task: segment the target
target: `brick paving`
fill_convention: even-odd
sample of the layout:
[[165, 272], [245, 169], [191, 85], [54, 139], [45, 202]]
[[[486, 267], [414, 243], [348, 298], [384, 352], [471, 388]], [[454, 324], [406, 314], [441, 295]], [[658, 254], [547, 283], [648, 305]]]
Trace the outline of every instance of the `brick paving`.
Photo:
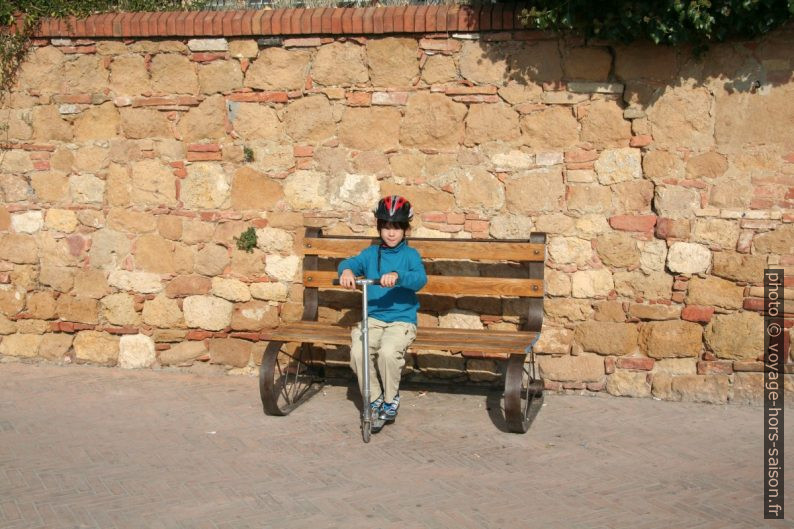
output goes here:
[[[791, 521], [764, 522], [762, 515], [762, 411], [759, 407], [718, 406], [606, 397], [549, 396], [534, 425], [525, 436], [501, 432], [484, 395], [405, 391], [399, 420], [364, 445], [360, 437], [352, 387], [330, 386], [288, 417], [266, 417], [261, 411], [256, 378], [175, 372], [131, 371], [81, 366], [50, 366], [0, 363], [0, 529], [35, 528], [189, 528], [194, 529], [291, 528], [721, 528], [794, 527]], [[794, 476], [794, 430], [789, 416], [787, 476]], [[794, 488], [789, 487], [786, 511], [794, 521]]]

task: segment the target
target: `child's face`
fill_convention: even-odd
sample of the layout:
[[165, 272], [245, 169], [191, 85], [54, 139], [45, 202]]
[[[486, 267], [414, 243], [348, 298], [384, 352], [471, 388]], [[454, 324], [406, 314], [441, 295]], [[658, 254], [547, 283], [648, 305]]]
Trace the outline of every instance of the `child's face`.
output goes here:
[[380, 237], [388, 247], [396, 247], [403, 239], [405, 234], [404, 230], [395, 224], [387, 223], [380, 231]]

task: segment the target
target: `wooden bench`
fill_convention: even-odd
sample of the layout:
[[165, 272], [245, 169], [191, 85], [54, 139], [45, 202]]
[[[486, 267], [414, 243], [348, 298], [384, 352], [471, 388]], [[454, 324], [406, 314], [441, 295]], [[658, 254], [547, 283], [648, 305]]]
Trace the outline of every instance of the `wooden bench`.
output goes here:
[[[540, 334], [543, 316], [545, 233], [533, 233], [528, 240], [441, 239], [409, 238], [409, 244], [420, 253], [428, 271], [428, 282], [420, 292], [420, 309], [429, 296], [492, 298], [515, 299], [527, 312], [519, 316], [520, 330], [461, 329], [420, 326], [410, 350], [438, 350], [507, 360], [504, 381], [504, 418], [509, 431], [526, 432], [543, 399], [543, 382], [536, 370], [533, 346]], [[324, 236], [319, 228], [308, 228], [305, 234], [303, 245], [304, 312], [301, 321], [284, 324], [269, 333], [269, 342], [263, 354], [260, 372], [260, 391], [265, 413], [269, 415], [285, 415], [320, 389], [324, 381], [325, 358], [321, 351], [324, 345], [350, 345], [350, 326], [318, 321], [321, 290], [342, 288], [331, 283], [337, 278], [336, 266], [339, 260], [356, 254], [377, 241], [370, 237]], [[453, 274], [463, 269], [475, 270], [476, 276], [446, 275], [443, 265], [451, 261], [465, 261], [464, 265], [451, 266]]]

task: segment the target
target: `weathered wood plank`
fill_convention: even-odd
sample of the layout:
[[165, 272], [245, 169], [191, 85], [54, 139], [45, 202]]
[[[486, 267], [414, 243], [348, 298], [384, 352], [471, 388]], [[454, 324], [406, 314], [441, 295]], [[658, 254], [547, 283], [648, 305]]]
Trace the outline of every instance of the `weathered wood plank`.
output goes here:
[[[426, 285], [420, 292], [426, 294], [497, 297], [507, 296], [514, 297], [543, 297], [543, 281], [538, 279], [504, 278], [449, 276], [428, 276], [428, 281]], [[333, 280], [337, 279], [337, 273], [333, 271], [304, 271], [303, 280], [305, 287], [342, 289], [332, 284]]]
[[[486, 261], [544, 261], [544, 245], [535, 243], [515, 241], [472, 241], [456, 239], [417, 239], [411, 238], [408, 243], [419, 252], [424, 259], [448, 259]], [[325, 257], [345, 258], [356, 254], [374, 243], [374, 239], [362, 238], [322, 237], [318, 238], [305, 238], [303, 246], [303, 255], [314, 255]]]

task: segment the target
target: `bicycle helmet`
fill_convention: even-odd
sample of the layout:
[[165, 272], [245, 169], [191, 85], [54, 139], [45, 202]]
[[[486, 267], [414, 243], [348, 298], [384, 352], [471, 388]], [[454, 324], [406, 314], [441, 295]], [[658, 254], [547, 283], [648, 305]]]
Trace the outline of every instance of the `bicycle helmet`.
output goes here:
[[409, 201], [402, 196], [394, 195], [384, 197], [380, 200], [374, 213], [376, 218], [388, 222], [400, 223], [410, 221], [413, 216], [413, 209]]

